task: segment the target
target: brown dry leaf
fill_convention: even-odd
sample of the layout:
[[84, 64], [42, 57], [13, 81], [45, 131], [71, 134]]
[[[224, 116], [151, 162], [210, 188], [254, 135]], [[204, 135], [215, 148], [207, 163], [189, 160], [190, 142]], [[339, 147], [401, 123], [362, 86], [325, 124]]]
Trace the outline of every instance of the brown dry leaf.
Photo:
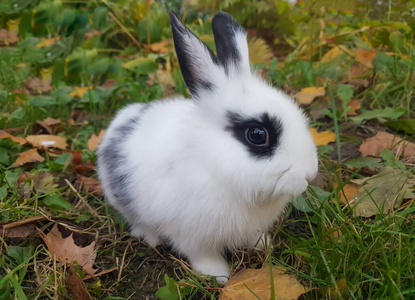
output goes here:
[[375, 136], [367, 139], [359, 148], [359, 150], [362, 154], [362, 156], [372, 156], [379, 157], [380, 153], [383, 149], [390, 149], [393, 153], [399, 157], [408, 158], [415, 157], [415, 144], [388, 133], [386, 132], [378, 132]]
[[314, 140], [314, 142], [316, 145], [317, 146], [323, 145], [327, 145], [331, 142], [334, 142], [336, 139], [336, 134], [329, 131], [318, 132], [315, 128], [310, 128], [309, 130]]
[[27, 81], [27, 86], [30, 90], [39, 94], [40, 94], [43, 92], [47, 92], [51, 90], [52, 89], [51, 82], [50, 80], [46, 81], [41, 80], [43, 79], [37, 78], [29, 78]]
[[30, 236], [34, 236], [37, 232], [36, 228], [36, 224], [33, 222], [29, 223], [20, 225], [9, 228], [0, 227], [0, 236], [10, 238], [26, 238]]
[[[260, 269], [246, 269], [239, 272], [229, 280], [223, 289], [219, 299], [222, 300], [257, 300], [258, 298], [263, 299], [270, 299], [271, 289], [271, 285], [270, 268], [267, 266]], [[284, 300], [287, 299], [298, 299], [299, 296], [311, 289], [300, 284], [293, 275], [284, 274], [285, 269], [277, 266], [272, 266], [272, 272], [276, 299]]]
[[380, 173], [367, 179], [365, 183], [360, 187], [356, 196], [349, 204], [353, 205], [353, 215], [356, 216], [370, 217], [380, 213], [386, 215], [398, 207], [403, 199], [408, 199], [412, 198], [411, 188], [415, 183], [408, 179], [408, 177], [406, 173], [390, 167], [385, 167]]
[[93, 29], [93, 30], [84, 34], [84, 38], [87, 39], [89, 39], [90, 38], [98, 35], [101, 34], [101, 30]]
[[325, 88], [323, 87], [307, 87], [302, 89], [300, 89], [302, 90], [294, 95], [294, 96], [298, 103], [303, 104], [309, 104], [317, 97], [324, 96], [325, 94]]
[[0, 138], [9, 138], [13, 141], [20, 144], [21, 145], [23, 145], [27, 143], [26, 139], [25, 139], [21, 137], [16, 137], [12, 135], [5, 131], [0, 131]]
[[66, 290], [72, 297], [72, 299], [79, 300], [88, 300], [92, 299], [82, 280], [76, 272], [74, 267], [73, 264], [70, 264], [67, 275], [66, 280]]
[[156, 53], [167, 53], [169, 52], [169, 48], [170, 40], [164, 40], [162, 41], [148, 45], [147, 46], [150, 51]]
[[106, 81], [100, 86], [103, 88], [110, 88], [116, 84], [118, 82], [114, 79], [108, 78], [110, 79], [106, 79]]
[[93, 133], [91, 137], [88, 141], [87, 145], [89, 150], [93, 151], [97, 149], [105, 133], [105, 130], [101, 130], [98, 136]]
[[63, 137], [56, 135], [30, 135], [26, 137], [26, 139], [33, 147], [40, 148], [47, 148], [52, 147], [62, 149], [66, 149], [67, 145], [67, 139]]
[[61, 120], [60, 119], [56, 119], [49, 117], [41, 121], [37, 121], [36, 123], [40, 125], [44, 128], [45, 128], [48, 133], [51, 134], [52, 134], [53, 130], [53, 128], [60, 125], [61, 124]]
[[[344, 204], [348, 204], [356, 195], [359, 189], [359, 185], [353, 183], [349, 183], [342, 187], [344, 188], [338, 192], [338, 195], [340, 202]], [[337, 188], [337, 184], [334, 184], [334, 187]]]
[[74, 97], [77, 97], [82, 98], [85, 92], [87, 92], [89, 90], [93, 89], [93, 86], [78, 87], [76, 86], [72, 88], [76, 89], [69, 94], [70, 95]]
[[100, 181], [94, 178], [90, 177], [80, 176], [79, 178], [79, 182], [81, 186], [81, 189], [86, 192], [89, 192], [94, 195], [99, 196], [103, 194], [103, 192]]
[[351, 107], [351, 108], [347, 113], [348, 116], [356, 116], [357, 114], [356, 110], [360, 109], [361, 108], [361, 104], [359, 100], [357, 100], [353, 99], [352, 101], [351, 99], [347, 105], [347, 107]]
[[54, 42], [58, 41], [62, 38], [58, 37], [54, 37], [50, 38], [41, 38], [42, 41], [37, 44], [36, 47], [41, 48], [47, 47], [51, 46]]
[[42, 156], [40, 156], [36, 149], [30, 149], [30, 150], [20, 153], [19, 157], [17, 159], [10, 167], [13, 168], [18, 167], [24, 164], [28, 163], [37, 162], [41, 162], [45, 160]]
[[54, 184], [54, 178], [52, 174], [46, 171], [40, 171], [34, 175], [32, 176], [34, 187], [36, 192], [44, 194], [48, 194], [53, 192], [57, 190], [58, 186], [55, 182]]
[[98, 270], [93, 268], [93, 264], [97, 254], [94, 250], [95, 246], [95, 241], [84, 247], [80, 247], [76, 245], [72, 233], [67, 237], [63, 238], [61, 233], [58, 228], [58, 224], [56, 222], [51, 231], [46, 235], [41, 231], [39, 230], [40, 234], [46, 245], [51, 255], [61, 262], [70, 264], [76, 261], [82, 270], [88, 274], [93, 275]]
[[372, 61], [375, 59], [376, 55], [376, 50], [365, 50], [358, 48], [357, 48], [353, 50], [355, 50], [356, 57], [356, 61], [360, 62], [363, 65], [368, 68], [373, 68]]

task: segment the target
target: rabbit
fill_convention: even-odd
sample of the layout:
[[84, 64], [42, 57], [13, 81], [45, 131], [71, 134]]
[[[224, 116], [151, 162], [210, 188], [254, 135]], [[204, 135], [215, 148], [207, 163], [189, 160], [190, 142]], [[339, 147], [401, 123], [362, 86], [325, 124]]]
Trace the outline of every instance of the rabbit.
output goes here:
[[132, 236], [144, 239], [151, 247], [156, 247], [161, 241], [169, 243], [173, 249], [186, 257], [195, 272], [215, 276], [219, 282], [226, 282], [230, 274], [230, 267], [224, 256], [225, 251], [248, 246], [254, 246], [280, 216], [291, 198], [302, 193], [317, 173], [318, 163], [315, 145], [308, 129], [308, 120], [295, 102], [281, 91], [272, 87], [250, 70], [247, 37], [244, 29], [227, 13], [217, 12], [212, 20], [212, 26], [217, 56], [171, 12], [169, 15], [175, 48], [183, 77], [193, 99], [181, 97], [142, 103], [131, 104], [120, 110], [110, 124], [99, 146], [97, 153], [98, 174], [108, 202], [123, 215], [129, 224]]

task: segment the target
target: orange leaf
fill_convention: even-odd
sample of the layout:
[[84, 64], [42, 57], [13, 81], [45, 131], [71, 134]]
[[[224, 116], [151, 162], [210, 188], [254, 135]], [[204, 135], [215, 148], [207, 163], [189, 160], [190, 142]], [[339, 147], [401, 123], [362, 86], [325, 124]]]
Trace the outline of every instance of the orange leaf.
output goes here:
[[[93, 268], [93, 264], [95, 260], [96, 256], [96, 252], [94, 250], [96, 241], [93, 241], [88, 245], [84, 247], [81, 247], [75, 244], [73, 232], [67, 237], [63, 238], [61, 233], [56, 222], [52, 229], [49, 233], [45, 235], [42, 231], [39, 230], [41, 237], [44, 241], [52, 257], [54, 257], [63, 263], [67, 263], [71, 264], [76, 261], [81, 268], [88, 274], [93, 275], [98, 270]], [[77, 236], [82, 235], [86, 236], [86, 234], [78, 233], [77, 232]]]
[[[271, 284], [270, 267], [266, 266], [260, 269], [246, 269], [239, 272], [230, 279], [222, 290], [219, 300], [240, 300], [261, 299], [270, 299], [271, 289]], [[274, 284], [274, 288], [276, 299], [296, 299], [301, 295], [312, 289], [302, 286], [293, 275], [284, 274], [285, 268], [274, 266], [272, 268], [272, 273]]]
[[368, 68], [373, 68], [372, 61], [375, 59], [376, 55], [376, 50], [365, 50], [357, 48], [355, 50], [356, 57], [356, 61], [360, 62], [363, 65]]
[[76, 89], [70, 93], [71, 96], [76, 97], [82, 98], [85, 92], [91, 89], [93, 89], [93, 86], [77, 87], [76, 86], [72, 88]]
[[356, 110], [357, 110], [361, 108], [361, 104], [359, 100], [357, 100], [353, 99], [355, 100], [350, 100], [348, 104], [347, 103], [347, 107], [350, 107], [351, 109], [347, 111], [347, 115], [350, 116], [356, 116], [357, 114]]
[[32, 149], [21, 153], [20, 154], [16, 161], [10, 166], [11, 168], [18, 167], [24, 164], [28, 163], [37, 162], [41, 162], [45, 160], [43, 157], [38, 154], [37, 149]]
[[310, 132], [314, 140], [314, 143], [318, 146], [323, 145], [327, 145], [331, 142], [334, 142], [336, 139], [336, 134], [329, 131], [317, 132], [318, 131], [314, 128], [309, 128]]
[[94, 133], [88, 141], [88, 149], [92, 151], [97, 149], [99, 144], [101, 141], [105, 133], [105, 130], [101, 130], [98, 136]]
[[398, 137], [388, 133], [384, 132], [378, 132], [375, 136], [367, 139], [359, 148], [359, 150], [362, 154], [362, 156], [371, 156], [380, 157], [380, 152], [384, 149], [390, 149], [393, 153], [399, 157], [408, 158], [415, 157], [415, 144], [404, 140]]
[[94, 195], [99, 196], [103, 194], [103, 192], [100, 181], [94, 178], [90, 177], [80, 176], [79, 181], [81, 185], [81, 189], [84, 191], [89, 192]]
[[[359, 187], [358, 185], [353, 183], [349, 183], [344, 186], [343, 187], [338, 193], [339, 201], [344, 204], [348, 204], [356, 195], [359, 189]], [[335, 184], [335, 188], [337, 188], [337, 184]]]
[[41, 38], [42, 41], [37, 44], [36, 47], [41, 48], [48, 47], [52, 45], [55, 41], [58, 41], [62, 38], [58, 37], [56, 38], [54, 37], [50, 38], [47, 38], [49, 39], [43, 38]]
[[324, 63], [329, 62], [338, 56], [344, 53], [348, 53], [350, 52], [345, 46], [341, 45], [331, 48], [328, 52], [326, 52], [320, 60], [320, 63]]
[[40, 148], [47, 148], [52, 147], [62, 149], [66, 149], [67, 145], [66, 138], [56, 135], [30, 135], [26, 137], [26, 139], [33, 147]]
[[163, 41], [162, 41], [148, 45], [147, 46], [151, 52], [160, 53], [167, 53], [169, 52], [169, 48], [167, 47], [170, 43], [170, 41], [169, 40], [165, 40]]
[[16, 137], [12, 135], [5, 131], [0, 131], [0, 138], [9, 138], [13, 141], [22, 145], [26, 143], [27, 143], [26, 139], [25, 139], [21, 137]]
[[298, 103], [303, 104], [310, 104], [316, 97], [323, 96], [325, 95], [325, 91], [324, 87], [307, 87], [302, 89], [300, 89], [302, 90], [294, 95], [294, 96]]

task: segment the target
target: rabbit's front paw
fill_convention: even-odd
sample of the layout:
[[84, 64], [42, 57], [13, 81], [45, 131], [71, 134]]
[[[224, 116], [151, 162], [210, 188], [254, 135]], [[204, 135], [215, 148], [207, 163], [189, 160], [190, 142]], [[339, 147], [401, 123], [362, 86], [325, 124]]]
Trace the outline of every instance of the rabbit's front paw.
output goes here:
[[188, 258], [193, 268], [196, 272], [217, 277], [217, 281], [221, 283], [227, 283], [230, 271], [230, 268], [228, 264], [221, 254], [205, 253], [199, 253], [193, 255]]

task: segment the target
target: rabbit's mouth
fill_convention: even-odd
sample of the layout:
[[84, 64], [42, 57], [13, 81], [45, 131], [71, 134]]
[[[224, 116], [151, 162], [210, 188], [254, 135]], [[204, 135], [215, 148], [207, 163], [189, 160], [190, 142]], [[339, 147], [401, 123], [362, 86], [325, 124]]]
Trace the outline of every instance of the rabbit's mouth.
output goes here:
[[274, 187], [273, 192], [274, 197], [285, 196], [297, 196], [304, 192], [308, 186], [308, 182], [305, 176], [301, 176], [298, 171], [293, 168], [293, 166], [291, 166], [286, 169], [280, 173], [278, 175], [275, 179], [275, 183]]

